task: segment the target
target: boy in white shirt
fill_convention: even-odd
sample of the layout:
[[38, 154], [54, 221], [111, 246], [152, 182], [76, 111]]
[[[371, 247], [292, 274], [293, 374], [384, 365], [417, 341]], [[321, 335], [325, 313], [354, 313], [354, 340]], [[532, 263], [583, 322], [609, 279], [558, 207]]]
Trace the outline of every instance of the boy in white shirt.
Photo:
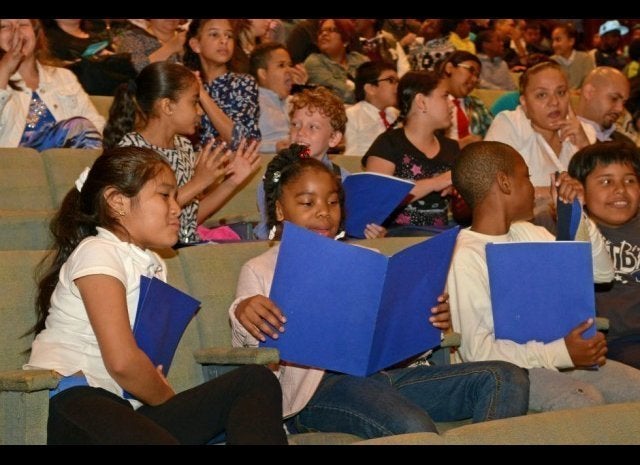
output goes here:
[[[530, 395], [529, 408], [533, 410], [552, 410], [610, 403], [640, 400], [640, 371], [626, 365], [606, 359], [606, 340], [601, 332], [586, 340], [581, 335], [595, 323], [590, 319], [578, 325], [563, 338], [546, 344], [534, 340], [521, 345], [513, 341], [495, 338], [485, 250], [486, 243], [495, 242], [552, 241], [556, 239], [545, 229], [527, 222], [533, 216], [534, 190], [526, 163], [516, 150], [504, 143], [483, 141], [471, 144], [463, 149], [452, 170], [453, 184], [473, 210], [472, 226], [461, 231], [458, 237], [447, 282], [454, 331], [461, 332], [462, 340], [457, 356], [457, 361], [504, 360], [530, 370]], [[594, 282], [610, 282], [613, 278], [613, 269], [602, 237], [593, 223], [587, 219], [587, 227], [592, 245]], [[583, 197], [582, 186], [563, 172], [556, 183], [559, 198], [567, 202]], [[589, 369], [598, 364], [599, 370]]]

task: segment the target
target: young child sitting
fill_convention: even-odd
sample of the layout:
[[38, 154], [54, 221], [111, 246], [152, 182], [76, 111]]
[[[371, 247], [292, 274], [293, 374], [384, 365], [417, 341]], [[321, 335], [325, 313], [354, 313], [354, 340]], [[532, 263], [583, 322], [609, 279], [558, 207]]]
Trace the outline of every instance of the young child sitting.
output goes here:
[[[437, 431], [433, 421], [449, 421], [472, 417], [474, 422], [519, 415], [526, 413], [528, 382], [525, 371], [505, 362], [484, 362], [471, 364], [430, 366], [422, 365], [385, 370], [367, 377], [359, 377], [282, 362], [276, 372], [283, 388], [284, 416], [292, 420], [287, 424], [299, 431], [327, 431], [351, 433], [366, 438], [421, 431]], [[337, 235], [342, 219], [342, 189], [332, 170], [314, 158], [300, 158], [296, 151], [286, 150], [279, 153], [268, 166], [265, 175], [268, 227], [279, 227], [285, 220], [331, 238]], [[267, 338], [275, 338], [286, 329], [286, 317], [269, 297], [279, 246], [275, 247], [245, 263], [239, 277], [235, 300], [229, 309], [233, 345], [254, 347]], [[450, 325], [445, 294], [439, 297], [440, 304], [431, 309], [429, 320], [438, 328], [445, 329]], [[309, 263], [309, 276], [313, 275], [313, 264]], [[319, 295], [308, 298], [323, 298]], [[425, 319], [429, 314], [425, 308]]]
[[640, 369], [640, 218], [638, 211], [640, 204], [640, 153], [633, 147], [616, 142], [605, 142], [585, 147], [576, 153], [569, 164], [568, 173], [583, 184], [585, 192], [585, 207], [590, 217], [598, 226], [605, 239], [605, 243], [613, 262], [615, 273], [615, 283], [609, 291], [596, 293], [597, 315], [609, 318], [609, 330], [607, 334], [608, 358], [636, 367]]
[[[552, 410], [618, 402], [640, 400], [640, 371], [626, 365], [606, 359], [606, 342], [603, 334], [599, 333], [586, 340], [581, 334], [594, 324], [592, 318], [580, 323], [563, 338], [547, 343], [532, 341], [522, 344], [495, 337], [485, 251], [485, 244], [495, 242], [554, 241], [555, 239], [546, 229], [526, 222], [533, 217], [534, 191], [527, 165], [517, 151], [508, 145], [500, 142], [476, 142], [463, 149], [452, 170], [453, 184], [473, 210], [471, 227], [460, 232], [455, 248], [447, 283], [451, 301], [452, 324], [455, 330], [461, 333], [462, 339], [457, 356], [460, 361], [500, 360], [509, 361], [530, 371], [530, 408], [534, 410]], [[593, 223], [585, 218], [592, 246], [593, 272], [595, 282], [610, 282], [613, 278], [613, 269], [602, 237]], [[566, 203], [582, 197], [582, 189], [579, 183], [564, 173], [557, 178], [558, 197]], [[589, 369], [598, 364], [599, 370]]]
[[[140, 293], [141, 276], [167, 281], [167, 266], [153, 250], [171, 247], [178, 240], [180, 207], [177, 201], [177, 183], [169, 163], [159, 154], [148, 148], [123, 147], [105, 151], [78, 179], [50, 225], [55, 238], [54, 248], [43, 269], [36, 302], [38, 320], [33, 330], [36, 334], [25, 369], [51, 369], [62, 375], [58, 387], [50, 393], [47, 442], [53, 444], [206, 444], [224, 430], [229, 444], [287, 444], [281, 421], [281, 390], [273, 375], [262, 366], [246, 366], [177, 394], [164, 376], [161, 366], [156, 367], [137, 344], [132, 331]], [[132, 394], [137, 399], [125, 400], [123, 390]]]
[[[309, 156], [320, 161], [326, 166], [330, 168], [338, 179], [342, 180], [350, 174], [347, 170], [331, 162], [327, 154], [328, 149], [338, 146], [345, 131], [347, 119], [343, 103], [335, 94], [322, 86], [311, 90], [306, 89], [292, 97], [290, 115], [291, 124], [290, 129], [290, 139], [292, 143], [308, 147]], [[257, 239], [266, 240], [269, 236], [269, 230], [267, 226], [267, 219], [264, 184], [259, 182], [257, 192], [257, 202], [261, 220], [253, 231]], [[386, 229], [378, 225], [368, 224], [363, 234], [368, 238], [381, 237], [386, 234]]]

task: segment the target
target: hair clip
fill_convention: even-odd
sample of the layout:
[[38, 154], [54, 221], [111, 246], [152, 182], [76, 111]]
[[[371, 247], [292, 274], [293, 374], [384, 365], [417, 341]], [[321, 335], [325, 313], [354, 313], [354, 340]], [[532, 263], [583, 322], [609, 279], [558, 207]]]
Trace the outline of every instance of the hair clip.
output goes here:
[[334, 240], [338, 240], [343, 239], [346, 235], [346, 231], [344, 230], [340, 232], [334, 237]]
[[76, 180], [75, 183], [76, 189], [77, 187], [78, 192], [81, 192], [84, 184], [86, 181], [90, 171], [90, 167], [85, 167], [85, 168], [80, 174]]
[[311, 158], [309, 146], [302, 146], [305, 147], [301, 149], [298, 155], [301, 159], [307, 158]]
[[276, 234], [276, 231], [277, 229], [275, 225], [270, 229], [268, 236], [268, 238], [270, 241], [274, 239]]
[[281, 172], [279, 171], [275, 171], [272, 176], [272, 182], [274, 183], [278, 183], [281, 177]]

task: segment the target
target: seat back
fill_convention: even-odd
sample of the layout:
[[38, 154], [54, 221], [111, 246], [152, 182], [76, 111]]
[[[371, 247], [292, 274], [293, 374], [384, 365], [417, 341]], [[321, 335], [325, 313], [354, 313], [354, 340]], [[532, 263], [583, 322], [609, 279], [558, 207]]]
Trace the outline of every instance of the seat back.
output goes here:
[[355, 173], [365, 171], [361, 164], [362, 156], [340, 155], [335, 155], [331, 157], [331, 161], [345, 169], [351, 173]]
[[102, 149], [55, 148], [43, 151], [42, 156], [44, 163], [54, 207], [58, 208], [66, 195], [70, 189], [75, 187], [74, 183], [78, 176], [86, 167], [90, 168], [97, 157], [102, 153]]
[[35, 301], [37, 286], [34, 276], [34, 271], [37, 265], [48, 251], [13, 250], [15, 251], [0, 251], [0, 294], [2, 298], [0, 302], [0, 352], [0, 371], [20, 369], [30, 356], [24, 351], [29, 349], [34, 335], [22, 337], [36, 322]]
[[113, 102], [114, 96], [109, 96], [89, 95], [90, 99], [93, 104], [100, 115], [102, 115], [107, 121], [109, 117], [109, 111], [111, 106]]
[[48, 181], [41, 155], [36, 150], [29, 148], [0, 148], [0, 210], [43, 210], [52, 209], [53, 205], [49, 191]]
[[240, 270], [243, 264], [250, 259], [268, 250], [269, 241], [248, 242], [204, 245], [184, 248], [179, 251], [184, 273], [189, 286], [191, 295], [202, 302], [202, 307], [196, 316], [201, 347], [231, 347], [231, 337], [230, 324], [228, 320], [228, 310], [235, 297], [236, 286]]

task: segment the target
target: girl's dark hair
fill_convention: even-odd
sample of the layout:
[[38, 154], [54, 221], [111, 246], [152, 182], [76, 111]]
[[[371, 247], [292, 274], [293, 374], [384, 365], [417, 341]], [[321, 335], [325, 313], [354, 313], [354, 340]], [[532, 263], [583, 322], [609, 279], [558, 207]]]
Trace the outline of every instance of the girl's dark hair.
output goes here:
[[36, 303], [37, 322], [29, 332], [37, 334], [43, 329], [49, 311], [51, 296], [59, 280], [59, 270], [83, 239], [97, 234], [97, 226], [113, 231], [127, 232], [121, 225], [116, 214], [110, 207], [105, 196], [105, 190], [111, 187], [130, 198], [134, 198], [148, 181], [154, 178], [165, 167], [171, 170], [170, 166], [163, 156], [151, 149], [129, 146], [106, 150], [96, 159], [80, 192], [74, 186], [67, 194], [63, 200], [60, 208], [50, 223], [50, 230], [54, 239], [52, 251], [40, 264], [38, 268], [39, 281]]
[[[335, 173], [328, 167], [320, 161], [308, 156], [308, 147], [296, 144], [291, 144], [288, 148], [280, 150], [270, 163], [267, 166], [263, 180], [265, 195], [267, 218], [267, 225], [269, 229], [275, 226], [280, 226], [276, 216], [276, 201], [281, 198], [284, 186], [297, 179], [305, 171], [310, 170], [323, 171], [329, 174], [335, 179], [339, 197], [341, 212], [344, 212], [344, 194], [341, 182], [336, 177]], [[342, 229], [342, 217], [340, 228]]]
[[426, 96], [430, 95], [442, 79], [438, 74], [432, 71], [420, 70], [422, 71], [410, 71], [404, 74], [400, 80], [398, 85], [397, 94], [398, 105], [400, 110], [400, 118], [405, 121], [413, 102], [417, 94], [422, 94]]
[[103, 143], [105, 148], [111, 148], [116, 147], [118, 143], [125, 134], [137, 128], [145, 126], [153, 112], [156, 101], [163, 98], [168, 98], [173, 101], [177, 101], [181, 93], [198, 81], [195, 75], [184, 65], [163, 61], [149, 64], [139, 74], [136, 79], [120, 85], [115, 93], [114, 100], [110, 108], [108, 121], [105, 127]]
[[[189, 43], [190, 39], [200, 35], [205, 24], [213, 19], [193, 19], [190, 24], [187, 33], [184, 48], [185, 52], [183, 58], [183, 64], [190, 69], [201, 73], [201, 77], [204, 81], [203, 71], [199, 54], [193, 51]], [[242, 27], [242, 23], [238, 24], [237, 20], [230, 19], [226, 19], [230, 24], [231, 28], [233, 31], [234, 51], [232, 54], [234, 57], [237, 46], [238, 28]], [[231, 62], [226, 64], [231, 67]]]
[[638, 177], [640, 177], [640, 151], [635, 147], [628, 143], [622, 142], [606, 141], [608, 142], [598, 142], [594, 144], [586, 146], [574, 154], [568, 166], [568, 172], [570, 176], [578, 180], [584, 185], [587, 178], [598, 165], [607, 166], [614, 163], [621, 164], [626, 164], [632, 167]]

